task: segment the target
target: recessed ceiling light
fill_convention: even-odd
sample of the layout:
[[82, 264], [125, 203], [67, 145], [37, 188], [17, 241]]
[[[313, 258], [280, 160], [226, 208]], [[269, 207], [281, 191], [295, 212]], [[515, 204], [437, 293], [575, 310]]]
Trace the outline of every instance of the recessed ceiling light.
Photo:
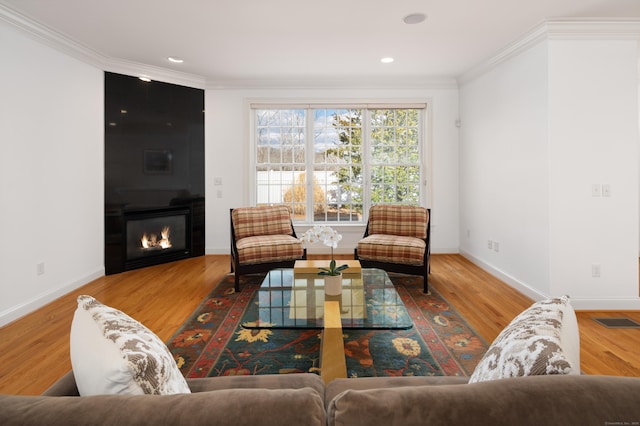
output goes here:
[[184, 61], [184, 60], [178, 57], [175, 57], [171, 56], [167, 58], [170, 62], [177, 63], [183, 63]]
[[421, 13], [413, 13], [404, 17], [403, 20], [406, 24], [417, 24], [422, 22], [426, 20], [427, 16], [425, 14]]
[[394, 58], [390, 57], [385, 57], [380, 60], [383, 63], [390, 63], [394, 62]]

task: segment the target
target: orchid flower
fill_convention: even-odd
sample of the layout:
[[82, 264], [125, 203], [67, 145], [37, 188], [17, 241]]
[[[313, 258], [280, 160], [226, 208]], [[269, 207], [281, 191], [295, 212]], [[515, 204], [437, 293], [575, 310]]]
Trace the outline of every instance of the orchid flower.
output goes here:
[[325, 245], [331, 248], [331, 260], [329, 268], [320, 268], [319, 275], [333, 275], [331, 276], [339, 275], [342, 270], [346, 269], [348, 265], [343, 265], [336, 267], [336, 263], [333, 254], [333, 249], [338, 247], [338, 242], [343, 238], [337, 231], [326, 225], [315, 225], [315, 226], [307, 230], [300, 239], [304, 243], [312, 243], [321, 242]]

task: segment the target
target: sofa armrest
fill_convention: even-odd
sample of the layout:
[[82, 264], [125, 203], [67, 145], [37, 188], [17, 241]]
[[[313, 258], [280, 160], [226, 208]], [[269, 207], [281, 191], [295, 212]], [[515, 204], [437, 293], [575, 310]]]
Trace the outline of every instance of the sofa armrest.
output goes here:
[[79, 392], [76, 383], [73, 371], [70, 371], [57, 381], [51, 386], [42, 393], [43, 396], [79, 396]]

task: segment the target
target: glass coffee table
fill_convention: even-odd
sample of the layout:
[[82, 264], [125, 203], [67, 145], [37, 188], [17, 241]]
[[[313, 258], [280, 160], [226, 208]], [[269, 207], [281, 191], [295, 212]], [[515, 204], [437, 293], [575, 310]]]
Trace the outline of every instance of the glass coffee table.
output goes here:
[[294, 269], [277, 269], [269, 272], [265, 277], [260, 287], [250, 302], [244, 317], [251, 320], [241, 324], [245, 329], [322, 329], [321, 368], [321, 377], [327, 383], [335, 378], [346, 377], [346, 365], [342, 329], [408, 329], [413, 327], [413, 323], [400, 297], [386, 272], [378, 269], [362, 269], [359, 273], [343, 274], [342, 283], [342, 294], [335, 296], [324, 295], [324, 278], [314, 273], [294, 273]]
[[294, 274], [294, 269], [277, 269], [269, 272], [251, 301], [244, 317], [257, 319], [242, 324], [244, 328], [255, 329], [323, 329], [325, 325], [324, 302], [329, 301], [338, 302], [342, 328], [347, 329], [410, 329], [413, 323], [402, 301], [388, 275], [385, 271], [377, 269], [362, 269], [361, 273], [343, 274], [342, 285], [342, 294], [335, 296], [324, 295], [324, 277], [316, 274]]

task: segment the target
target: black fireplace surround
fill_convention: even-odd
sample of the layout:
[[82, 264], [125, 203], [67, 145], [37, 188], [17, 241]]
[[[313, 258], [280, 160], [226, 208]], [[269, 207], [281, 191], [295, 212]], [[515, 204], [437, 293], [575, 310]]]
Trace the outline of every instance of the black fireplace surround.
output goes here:
[[138, 78], [106, 72], [105, 77], [105, 273], [111, 274], [205, 254], [204, 143], [204, 90], [158, 82], [143, 82]]

